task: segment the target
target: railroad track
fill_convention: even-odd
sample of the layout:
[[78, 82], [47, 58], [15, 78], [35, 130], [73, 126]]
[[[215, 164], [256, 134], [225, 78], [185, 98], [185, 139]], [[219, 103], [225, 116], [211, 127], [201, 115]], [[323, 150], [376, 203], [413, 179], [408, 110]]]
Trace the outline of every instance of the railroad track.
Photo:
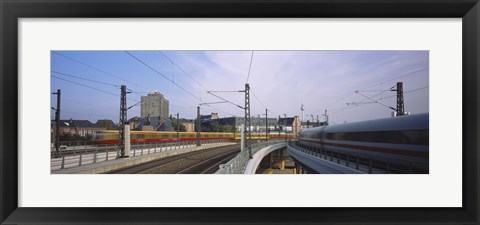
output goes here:
[[220, 164], [228, 162], [231, 159], [236, 156], [239, 152], [239, 150], [235, 149], [235, 150], [224, 153], [213, 158], [208, 159], [199, 163], [186, 168], [176, 173], [179, 174], [211, 174], [217, 171]]
[[218, 165], [225, 161], [229, 157], [233, 158], [240, 149], [240, 145], [233, 145], [227, 146], [213, 148], [191, 152], [159, 159], [152, 161], [128, 167], [108, 172], [111, 174], [137, 174], [141, 173], [146, 174], [166, 174], [187, 173], [199, 173], [201, 172], [208, 173], [213, 170], [214, 173], [218, 169]]

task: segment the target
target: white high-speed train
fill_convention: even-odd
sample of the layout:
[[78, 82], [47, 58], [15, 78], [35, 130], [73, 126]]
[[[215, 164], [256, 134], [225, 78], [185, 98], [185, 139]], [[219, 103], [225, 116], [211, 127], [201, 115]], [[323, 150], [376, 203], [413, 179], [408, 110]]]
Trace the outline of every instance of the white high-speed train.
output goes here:
[[409, 115], [387, 118], [358, 122], [337, 125], [325, 126], [308, 129], [303, 130], [299, 132], [299, 143], [305, 145], [318, 149], [337, 151], [354, 155], [359, 154], [362, 156], [374, 157], [376, 158], [397, 160], [401, 162], [412, 162], [428, 168], [429, 152], [429, 113]]

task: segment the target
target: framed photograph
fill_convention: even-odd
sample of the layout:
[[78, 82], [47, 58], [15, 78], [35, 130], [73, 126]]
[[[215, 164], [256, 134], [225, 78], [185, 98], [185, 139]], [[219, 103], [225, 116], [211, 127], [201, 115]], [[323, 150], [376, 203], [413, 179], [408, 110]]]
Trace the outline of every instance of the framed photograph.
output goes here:
[[159, 224], [270, 224], [274, 223], [311, 224], [479, 224], [479, 197], [478, 111], [480, 8], [478, 0], [452, 1], [309, 1], [143, 1], [1, 1], [1, 79], [0, 220], [2, 224], [104, 224], [146, 223]]

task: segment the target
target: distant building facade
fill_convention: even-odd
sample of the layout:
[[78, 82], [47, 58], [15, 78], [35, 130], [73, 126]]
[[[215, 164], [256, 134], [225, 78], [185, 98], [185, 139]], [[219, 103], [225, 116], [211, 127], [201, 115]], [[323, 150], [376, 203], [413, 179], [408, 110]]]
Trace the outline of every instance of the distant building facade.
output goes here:
[[99, 127], [104, 127], [108, 130], [118, 129], [118, 128], [112, 120], [104, 119], [100, 120], [99, 120], [94, 124]]
[[141, 131], [173, 131], [172, 122], [170, 118], [168, 117], [155, 117], [149, 116], [151, 117], [136, 117], [132, 118], [127, 121], [130, 126], [130, 130]]
[[151, 93], [150, 93], [146, 96], [141, 96], [141, 117], [145, 118], [150, 117], [162, 117], [167, 118], [169, 115], [169, 102], [160, 92], [156, 91]]
[[218, 113], [212, 113], [209, 115], [200, 115], [200, 119], [201, 121], [212, 120], [220, 118], [218, 117]]
[[180, 119], [180, 121], [184, 126], [186, 130], [186, 132], [194, 132], [195, 130], [195, 120], [184, 119]]
[[[201, 127], [202, 131], [215, 131], [215, 126], [223, 126], [223, 129], [230, 128], [236, 132], [240, 131], [242, 126], [245, 122], [244, 117], [236, 117], [218, 118], [214, 119], [201, 120]], [[261, 132], [261, 133], [265, 132], [266, 128], [271, 131], [278, 129], [277, 120], [276, 118], [268, 118], [266, 122], [266, 117], [251, 117], [250, 121], [252, 126], [250, 127], [252, 132]]]
[[300, 118], [297, 116], [293, 116], [295, 117], [287, 117], [281, 118], [281, 116], [278, 120], [278, 124], [280, 127], [282, 131], [286, 131], [288, 133], [293, 133], [296, 138], [298, 134], [298, 133], [302, 128]]
[[[105, 125], [100, 123], [94, 124], [87, 120], [76, 120], [70, 119], [68, 120], [60, 120], [59, 123], [59, 135], [63, 135], [68, 134], [73, 135], [77, 135], [85, 137], [90, 136], [90, 137], [94, 137], [95, 136], [97, 131], [106, 130], [107, 128]], [[54, 140], [55, 134], [56, 129], [55, 120], [51, 120], [51, 141], [53, 144]]]

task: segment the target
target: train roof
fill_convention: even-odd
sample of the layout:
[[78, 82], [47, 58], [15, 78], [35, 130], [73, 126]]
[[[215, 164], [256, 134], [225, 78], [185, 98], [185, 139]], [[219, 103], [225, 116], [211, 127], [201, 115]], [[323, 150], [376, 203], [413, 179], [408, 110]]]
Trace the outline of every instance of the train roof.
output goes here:
[[366, 131], [405, 130], [420, 130], [429, 129], [429, 113], [424, 113], [420, 114], [392, 117], [365, 121], [348, 123], [344, 124], [334, 125], [325, 126], [307, 129], [300, 131], [300, 133], [320, 132], [359, 132]]

